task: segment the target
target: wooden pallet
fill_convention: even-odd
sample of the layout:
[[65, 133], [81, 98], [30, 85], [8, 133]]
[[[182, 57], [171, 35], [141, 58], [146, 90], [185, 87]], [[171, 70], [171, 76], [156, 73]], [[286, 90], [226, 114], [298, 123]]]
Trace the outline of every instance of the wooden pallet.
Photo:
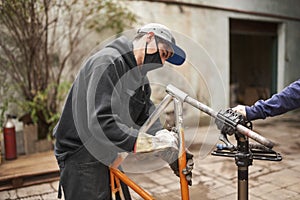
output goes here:
[[35, 184], [54, 181], [59, 179], [59, 170], [53, 151], [47, 151], [49, 152], [38, 153], [30, 155], [19, 156], [17, 159], [9, 161], [4, 161], [0, 166], [0, 191], [5, 190], [22, 187]]

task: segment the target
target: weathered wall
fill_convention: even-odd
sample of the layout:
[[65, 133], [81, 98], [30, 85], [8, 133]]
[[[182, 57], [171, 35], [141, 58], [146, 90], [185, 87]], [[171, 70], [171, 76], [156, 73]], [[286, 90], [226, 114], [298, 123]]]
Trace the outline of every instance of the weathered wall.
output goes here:
[[[151, 22], [158, 22], [166, 25], [171, 29], [183, 35], [193, 41], [194, 46], [183, 40], [177, 42], [186, 49], [188, 54], [188, 59], [191, 63], [185, 64], [182, 68], [183, 73], [188, 76], [192, 88], [199, 98], [199, 91], [203, 91], [208, 92], [205, 94], [201, 93], [200, 96], [209, 101], [212, 106], [218, 108], [229, 106], [229, 22], [229, 18], [260, 20], [265, 21], [275, 22], [280, 24], [278, 31], [279, 35], [278, 58], [278, 92], [288, 84], [300, 77], [300, 52], [297, 45], [300, 41], [300, 13], [298, 10], [300, 2], [296, 0], [283, 1], [277, 0], [261, 1], [257, 0], [253, 1], [223, 0], [198, 1], [194, 0], [183, 0], [182, 3], [193, 3], [189, 5], [177, 3], [165, 3], [157, 1], [153, 2], [147, 1], [128, 1], [128, 7], [138, 15], [140, 24]], [[189, 77], [195, 75], [190, 69], [192, 63], [194, 69], [199, 69], [201, 65], [211, 66], [201, 60], [202, 46], [215, 64], [217, 70], [221, 77], [215, 75], [215, 70], [207, 70], [203, 66], [201, 69], [202, 78], [198, 79]], [[204, 81], [207, 85], [201, 85]]]
[[[300, 44], [300, 13], [298, 10], [300, 3], [298, 0], [267, 0], [263, 1], [257, 0], [248, 1], [230, 0], [189, 0], [175, 1], [166, 0], [167, 3], [158, 0], [154, 1], [144, 1], [122, 0], [121, 2], [137, 15], [139, 21], [133, 26], [137, 27], [150, 22], [157, 22], [167, 25], [174, 33], [178, 44], [186, 50], [187, 54], [187, 62], [181, 67], [175, 68], [168, 65], [162, 69], [149, 73], [150, 80], [154, 86], [153, 88], [154, 100], [158, 103], [162, 98], [166, 94], [164, 90], [166, 85], [170, 83], [189, 93], [194, 97], [216, 110], [220, 110], [229, 106], [230, 82], [230, 45], [229, 41], [230, 37], [230, 31], [229, 24], [230, 18], [241, 19], [246, 19], [279, 23], [278, 34], [278, 65], [277, 90], [279, 91], [291, 82], [300, 77], [300, 52], [297, 44]], [[197, 124], [199, 118], [194, 116], [206, 115], [188, 106], [185, 107], [188, 120], [191, 124]], [[99, 41], [110, 36], [104, 35], [99, 36], [95, 35], [93, 41], [90, 37], [82, 49], [91, 51], [89, 43], [95, 44], [95, 39]], [[77, 72], [75, 69], [76, 73], [72, 73], [74, 78]], [[67, 70], [68, 76], [71, 72]]]

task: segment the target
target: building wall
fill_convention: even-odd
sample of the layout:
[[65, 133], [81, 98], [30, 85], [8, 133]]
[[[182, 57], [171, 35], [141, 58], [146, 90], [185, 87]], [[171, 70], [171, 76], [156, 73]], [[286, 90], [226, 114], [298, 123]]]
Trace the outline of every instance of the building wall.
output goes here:
[[[187, 52], [187, 62], [182, 66], [178, 68], [171, 68], [167, 69], [173, 73], [165, 72], [166, 68], [153, 71], [150, 75], [150, 81], [158, 82], [163, 79], [167, 81], [158, 84], [161, 86], [165, 86], [170, 83], [190, 94], [192, 96], [216, 110], [223, 108], [228, 104], [228, 93], [226, 93], [226, 88], [229, 82], [228, 59], [229, 53], [228, 44], [228, 40], [218, 36], [221, 32], [225, 33], [224, 37], [228, 31], [228, 23], [226, 17], [218, 17], [223, 15], [222, 11], [217, 11], [213, 13], [206, 9], [196, 9], [192, 7], [187, 7], [175, 5], [168, 5], [163, 3], [153, 2], [130, 1], [128, 5], [130, 9], [138, 15], [139, 19], [137, 26], [151, 22], [156, 22], [164, 24], [174, 31], [177, 42]], [[185, 106], [185, 121], [189, 125], [196, 125], [199, 118], [194, 116], [199, 116], [208, 117], [190, 106]], [[164, 94], [164, 87], [160, 87], [160, 93], [154, 86], [154, 99], [160, 100]], [[208, 26], [205, 24], [214, 24], [214, 26]]]
[[[263, 1], [257, 0], [249, 1], [227, 0], [183, 0], [181, 1], [153, 1], [128, 1], [128, 7], [138, 16], [139, 20], [137, 26], [150, 22], [156, 22], [164, 24], [177, 33], [179, 33], [178, 43], [187, 51], [188, 57], [188, 62], [179, 71], [187, 77], [188, 83], [191, 90], [195, 93], [197, 98], [213, 107], [215, 109], [220, 109], [229, 106], [229, 94], [230, 90], [229, 79], [229, 48], [229, 18], [256, 20], [266, 21], [279, 23], [278, 34], [278, 77], [277, 90], [279, 91], [287, 85], [300, 77], [300, 51], [297, 45], [300, 41], [300, 13], [298, 10], [300, 2], [296, 0], [280, 1], [282, 0], [269, 0]], [[180, 82], [179, 87], [184, 88]]]

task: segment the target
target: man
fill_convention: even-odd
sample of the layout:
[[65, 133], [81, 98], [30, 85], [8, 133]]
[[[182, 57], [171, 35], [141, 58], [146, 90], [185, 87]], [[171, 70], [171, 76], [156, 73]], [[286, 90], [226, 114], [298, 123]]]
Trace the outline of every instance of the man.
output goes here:
[[232, 109], [239, 112], [246, 117], [249, 121], [257, 119], [265, 119], [266, 117], [270, 117], [279, 115], [295, 109], [300, 107], [300, 79], [292, 83], [281, 91], [281, 92], [274, 95], [270, 98], [266, 100], [261, 100], [257, 101], [254, 105], [250, 106], [238, 105]]
[[[175, 44], [175, 40], [169, 29], [161, 24], [152, 23], [146, 25], [139, 29], [133, 42], [122, 36], [113, 41], [88, 59], [83, 66], [74, 82], [66, 100], [61, 117], [54, 131], [56, 139], [55, 153], [60, 169], [60, 182], [66, 200], [99, 199], [111, 199], [111, 193], [109, 185], [109, 166], [120, 152], [153, 152], [169, 163], [173, 170], [179, 170], [172, 165], [178, 154], [178, 138], [176, 133], [168, 131], [157, 121], [146, 133], [139, 133], [139, 129], [147, 119], [155, 107], [150, 99], [151, 91], [147, 77], [147, 72], [162, 67], [166, 61], [176, 65], [181, 65], [185, 60], [185, 52]], [[122, 185], [126, 199], [130, 199], [128, 188]]]

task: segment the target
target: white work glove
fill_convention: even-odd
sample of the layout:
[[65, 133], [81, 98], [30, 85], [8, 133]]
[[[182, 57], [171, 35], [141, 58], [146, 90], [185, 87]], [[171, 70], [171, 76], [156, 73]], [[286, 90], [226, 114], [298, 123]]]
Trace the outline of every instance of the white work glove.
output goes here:
[[233, 111], [237, 111], [238, 112], [245, 117], [246, 117], [246, 107], [243, 105], [237, 105], [237, 106], [232, 108]]
[[175, 133], [171, 131], [165, 130], [167, 129], [163, 129], [159, 131], [158, 131], [155, 136], [150, 135], [145, 133], [139, 133], [138, 137], [137, 138], [134, 151], [136, 153], [143, 153], [152, 152], [156, 155], [160, 157], [167, 162], [170, 163], [177, 159], [178, 153], [178, 135]]

